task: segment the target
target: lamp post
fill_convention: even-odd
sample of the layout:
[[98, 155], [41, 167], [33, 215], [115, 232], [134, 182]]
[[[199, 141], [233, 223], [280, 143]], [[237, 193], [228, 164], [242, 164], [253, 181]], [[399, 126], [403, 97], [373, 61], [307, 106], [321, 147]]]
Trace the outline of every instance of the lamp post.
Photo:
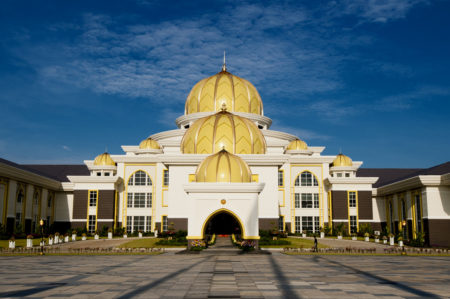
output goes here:
[[[404, 219], [402, 222], [402, 235], [404, 235], [405, 228], [406, 226], [406, 222]], [[406, 255], [405, 246], [403, 241], [402, 252], [401, 254], [403, 255]]]
[[43, 241], [44, 243], [43, 236], [44, 221], [42, 218], [39, 223], [41, 228], [41, 240], [40, 249], [41, 247], [40, 255], [44, 255], [43, 248]]

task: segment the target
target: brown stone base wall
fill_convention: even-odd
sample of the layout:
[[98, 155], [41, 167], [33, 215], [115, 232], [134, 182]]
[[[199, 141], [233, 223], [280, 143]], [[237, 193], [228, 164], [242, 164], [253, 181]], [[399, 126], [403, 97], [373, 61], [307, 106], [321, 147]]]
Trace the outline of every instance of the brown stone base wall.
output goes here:
[[333, 222], [333, 233], [336, 232], [336, 227], [342, 223], [344, 224], [343, 227], [343, 236], [348, 235], [348, 222], [343, 222], [339, 221], [341, 222]]
[[426, 234], [429, 245], [433, 246], [442, 247], [450, 247], [450, 220], [446, 219], [423, 219], [424, 221], [425, 234]]
[[102, 230], [103, 226], [107, 226], [107, 227], [112, 229], [114, 227], [114, 223], [111, 221], [104, 222], [102, 221], [98, 221], [97, 224], [97, 230], [100, 232]]
[[362, 224], [369, 224], [371, 227], [373, 231], [379, 231], [381, 235], [382, 231], [382, 226], [380, 222], [369, 222], [359, 221], [360, 226]]
[[278, 218], [259, 218], [259, 230], [272, 230], [275, 228], [278, 232]]
[[86, 221], [82, 221], [84, 222], [71, 222], [71, 225], [72, 229], [81, 228], [86, 228]]
[[188, 227], [188, 219], [186, 218], [168, 218], [168, 221], [169, 227], [172, 222], [173, 224], [175, 232], [176, 231], [183, 230], [183, 231], [187, 231]]

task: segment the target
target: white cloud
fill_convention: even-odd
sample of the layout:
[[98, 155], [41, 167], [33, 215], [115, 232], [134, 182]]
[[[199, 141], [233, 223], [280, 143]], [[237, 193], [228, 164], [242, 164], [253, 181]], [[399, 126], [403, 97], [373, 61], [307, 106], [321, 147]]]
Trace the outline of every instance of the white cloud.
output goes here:
[[297, 127], [286, 126], [282, 126], [274, 125], [274, 126], [270, 128], [270, 129], [278, 131], [286, 132], [296, 136], [301, 139], [308, 143], [310, 146], [309, 140], [318, 140], [322, 141], [324, 140], [328, 140], [332, 137], [331, 136], [325, 135], [320, 133], [305, 129], [301, 129]]
[[69, 146], [63, 145], [62, 144], [62, 149], [64, 149], [66, 151], [71, 151], [71, 148]]

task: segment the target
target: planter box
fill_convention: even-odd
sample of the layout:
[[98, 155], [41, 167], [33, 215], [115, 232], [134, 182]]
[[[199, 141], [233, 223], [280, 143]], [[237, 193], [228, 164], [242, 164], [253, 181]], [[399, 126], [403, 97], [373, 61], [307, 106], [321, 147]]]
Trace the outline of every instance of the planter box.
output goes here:
[[52, 239], [54, 238], [49, 238], [48, 243], [49, 241], [49, 245], [53, 245], [54, 240]]
[[307, 235], [302, 233], [302, 237], [305, 238], [306, 236]]
[[395, 242], [394, 244], [394, 237], [389, 237], [389, 242], [390, 246], [394, 246]]
[[355, 241], [357, 240], [357, 237], [352, 237], [352, 240]]
[[139, 238], [142, 238], [142, 233], [140, 231], [138, 234]]
[[112, 232], [108, 232], [108, 239], [112, 239], [113, 237], [113, 233]]
[[400, 240], [399, 242], [398, 240], [398, 245], [401, 247], [405, 246], [404, 245], [402, 240]]
[[126, 233], [124, 236], [123, 234], [123, 238], [127, 238], [127, 237]]
[[99, 235], [96, 234], [94, 237], [95, 240], [98, 240], [99, 239]]
[[40, 246], [45, 246], [45, 241], [41, 241], [40, 244]]
[[154, 232], [154, 237], [157, 238], [158, 236], [158, 232], [156, 229]]
[[55, 236], [54, 239], [54, 244], [58, 244], [59, 242], [59, 236]]
[[387, 240], [383, 240], [383, 244], [387, 244]]
[[338, 240], [342, 240], [342, 236], [338, 235], [337, 238]]
[[375, 239], [375, 243], [379, 243], [379, 239], [377, 239], [379, 238]]
[[64, 242], [67, 243], [69, 242], [69, 236], [65, 236], [64, 238]]
[[76, 241], [76, 237], [77, 235], [76, 234], [72, 234], [72, 241]]
[[366, 237], [364, 238], [365, 242], [369, 242], [370, 241], [369, 237]]
[[88, 238], [86, 236], [82, 236], [82, 240], [84, 241]]
[[32, 248], [33, 246], [33, 240], [31, 239], [27, 239], [26, 246], [28, 248]]
[[320, 238], [323, 239], [325, 237], [325, 233], [324, 232], [320, 232]]
[[9, 241], [9, 248], [11, 249], [15, 249], [15, 241]]

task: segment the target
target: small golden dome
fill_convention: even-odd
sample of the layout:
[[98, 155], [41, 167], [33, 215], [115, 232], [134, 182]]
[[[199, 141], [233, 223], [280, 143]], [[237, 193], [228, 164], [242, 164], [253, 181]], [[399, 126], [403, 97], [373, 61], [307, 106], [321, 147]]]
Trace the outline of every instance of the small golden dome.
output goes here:
[[299, 139], [294, 139], [296, 140], [291, 141], [287, 147], [286, 150], [307, 150], [307, 146], [306, 142], [303, 141]]
[[353, 165], [352, 162], [351, 158], [350, 158], [347, 156], [340, 153], [336, 157], [333, 161], [332, 166], [336, 167], [347, 166], [351, 166]]
[[185, 154], [212, 154], [224, 149], [234, 154], [264, 154], [266, 150], [266, 144], [264, 136], [254, 123], [247, 119], [228, 112], [223, 108], [223, 110], [215, 114], [197, 120], [192, 125], [185, 133], [181, 142], [181, 152]]
[[116, 165], [114, 161], [112, 159], [110, 155], [106, 152], [104, 153], [99, 155], [95, 158], [94, 163], [95, 166], [114, 166]]
[[147, 138], [140, 143], [139, 148], [140, 149], [161, 149], [161, 147], [159, 143], [157, 141], [150, 138]]
[[239, 157], [230, 153], [223, 149], [217, 153], [206, 158], [199, 165], [196, 172], [196, 182], [218, 182], [241, 183], [246, 183], [251, 182], [252, 173], [249, 167], [245, 161]]
[[200, 81], [192, 88], [187, 98], [185, 106], [185, 115], [200, 112], [209, 112], [220, 111], [224, 102], [231, 112], [242, 112], [263, 115], [263, 103], [257, 90], [249, 81], [231, 74], [224, 67], [221, 72]]

